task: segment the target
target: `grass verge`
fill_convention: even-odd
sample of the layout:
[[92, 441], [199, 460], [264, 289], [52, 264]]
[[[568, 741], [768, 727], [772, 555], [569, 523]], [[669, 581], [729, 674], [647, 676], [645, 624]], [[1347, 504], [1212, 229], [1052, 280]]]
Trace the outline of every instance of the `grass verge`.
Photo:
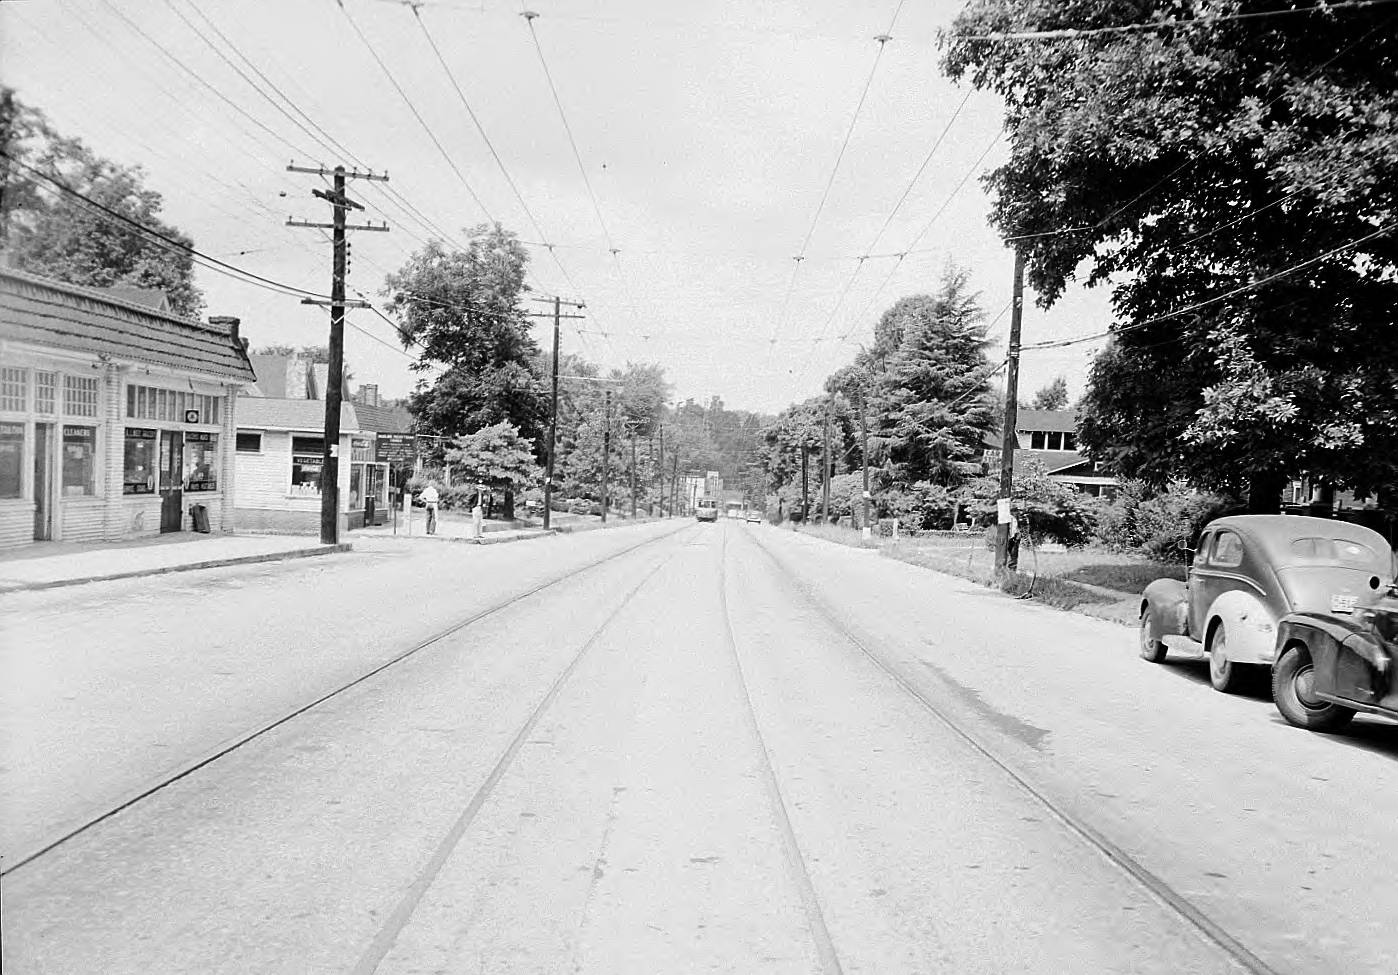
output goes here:
[[908, 538], [890, 539], [875, 537], [867, 540], [855, 529], [826, 525], [808, 525], [798, 529], [803, 534], [854, 547], [876, 549], [884, 556], [967, 579], [1021, 598], [1029, 598], [1054, 607], [1134, 625], [1137, 618], [1140, 594], [1146, 585], [1157, 578], [1184, 578], [1183, 566], [1160, 564], [1095, 546], [1074, 550], [1025, 548], [1020, 552], [1019, 571], [1012, 571], [997, 580], [994, 571], [994, 553], [984, 536]]

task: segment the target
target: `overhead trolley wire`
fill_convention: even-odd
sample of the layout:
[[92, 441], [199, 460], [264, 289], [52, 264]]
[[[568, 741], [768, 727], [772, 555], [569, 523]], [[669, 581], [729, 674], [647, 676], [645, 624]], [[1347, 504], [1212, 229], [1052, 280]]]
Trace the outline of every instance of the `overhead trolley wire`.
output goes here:
[[806, 259], [806, 254], [826, 204], [876, 74], [881, 58], [906, 1], [899, 0], [886, 31], [875, 37], [878, 47], [865, 82], [815, 211], [798, 253], [793, 258], [792, 273], [774, 324], [770, 345], [775, 346], [779, 333], [784, 329], [790, 301], [799, 273], [801, 263]]
[[[418, 3], [409, 0], [407, 4], [423, 35], [442, 68], [463, 107], [491, 154], [501, 173], [535, 232], [541, 239], [540, 246], [544, 247], [558, 268], [569, 288], [577, 292], [576, 286], [534, 213], [525, 200], [516, 182], [470, 103], [460, 83], [420, 14]], [[587, 343], [580, 330], [574, 328], [582, 342]]]
[[839, 341], [844, 342], [853, 334], [858, 325], [868, 314], [899, 270], [907, 254], [917, 253], [916, 246], [931, 229], [970, 179], [979, 169], [986, 158], [1003, 137], [998, 131], [982, 152], [941, 205], [913, 240], [908, 248], [898, 255], [898, 259], [860, 312], [854, 319], [851, 327], [839, 336]]
[[[191, 5], [192, 9], [201, 19], [253, 73], [290, 107], [306, 124], [287, 114], [285, 110], [240, 71], [239, 75], [304, 132], [329, 152], [342, 155], [358, 166], [368, 170], [372, 168], [310, 116], [279, 86], [264, 72], [197, 6]], [[460, 248], [460, 244], [390, 185], [373, 180], [368, 186], [389, 198], [406, 214], [413, 218], [430, 235], [434, 235]], [[400, 229], [424, 245], [428, 242], [395, 219]], [[368, 205], [385, 217], [390, 216], [370, 201]], [[222, 52], [200, 34], [201, 38], [223, 58]], [[201, 33], [191, 24], [191, 29]], [[173, 6], [172, 0], [165, 1]]]
[[335, 1], [356, 35], [399, 95], [476, 205], [485, 215], [488, 220], [494, 222], [493, 216], [431, 128], [357, 23], [342, 0]]
[[813, 341], [802, 370], [803, 377], [815, 352], [816, 347], [824, 338], [844, 302], [845, 298], [857, 279], [867, 261], [927, 168], [969, 100], [974, 89], [968, 89], [934, 142], [892, 209], [888, 214], [867, 248], [865, 254], [856, 258], [855, 266], [846, 280], [817, 336]]

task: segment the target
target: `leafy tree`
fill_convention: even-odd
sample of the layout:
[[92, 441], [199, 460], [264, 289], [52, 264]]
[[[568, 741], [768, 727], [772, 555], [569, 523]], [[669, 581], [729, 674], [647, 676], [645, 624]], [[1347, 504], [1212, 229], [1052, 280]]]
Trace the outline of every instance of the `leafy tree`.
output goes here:
[[541, 473], [534, 459], [534, 444], [508, 422], [501, 422], [456, 438], [446, 453], [446, 459], [463, 479], [502, 491], [504, 496], [503, 517], [510, 520], [514, 517], [514, 494], [537, 482]]
[[[879, 432], [903, 484], [925, 480], [951, 487], [980, 470], [978, 460], [994, 421], [988, 400], [990, 369], [984, 352], [989, 343], [977, 295], [969, 291], [966, 271], [948, 267], [936, 295], [918, 295], [902, 299], [884, 314], [872, 361], [881, 366], [880, 397], [886, 417]], [[886, 351], [879, 347], [883, 339], [889, 343]]]
[[[1177, 474], [1205, 487], [1247, 490], [1253, 511], [1275, 508], [1284, 479], [1304, 473], [1366, 491], [1398, 482], [1398, 408], [1391, 394], [1398, 379], [1398, 245], [1390, 231], [1398, 214], [1398, 35], [1384, 9], [1329, 10], [1177, 28], [1170, 22], [1220, 10], [1262, 13], [1275, 7], [1260, 0], [1240, 0], [1223, 8], [1155, 0], [973, 0], [944, 38], [946, 71], [1004, 97], [1011, 157], [986, 179], [996, 198], [992, 220], [1007, 235], [1074, 229], [1024, 240], [1031, 284], [1051, 304], [1080, 272], [1090, 284], [1113, 281], [1117, 340], [1092, 368], [1080, 436], [1085, 446], [1117, 472], [1161, 486]], [[1101, 27], [1154, 20], [1160, 28], [1028, 43], [973, 39], [998, 31]]]
[[193, 280], [192, 239], [161, 220], [163, 196], [146, 186], [142, 168], [125, 166], [97, 155], [79, 139], [60, 135], [40, 111], [19, 101], [11, 88], [0, 87], [0, 151], [12, 159], [46, 173], [84, 196], [161, 235], [174, 244], [162, 243], [0, 157], [0, 247], [8, 251], [15, 267], [77, 285], [101, 287], [123, 284], [162, 291], [176, 313], [195, 318], [203, 311], [205, 299]]
[[420, 429], [455, 436], [502, 422], [512, 423], [525, 437], [536, 441], [547, 420], [549, 400], [539, 368], [541, 358], [521, 305], [528, 255], [516, 236], [497, 225], [472, 229], [466, 251], [448, 251], [440, 241], [430, 241], [385, 282], [389, 310], [396, 316], [405, 348], [415, 344], [421, 349], [413, 368], [419, 371], [446, 367], [433, 383], [421, 382], [410, 398], [409, 407]]
[[1027, 407], [1036, 410], [1063, 410], [1067, 408], [1069, 399], [1066, 377], [1060, 375], [1036, 392]]
[[[1050, 541], [1073, 547], [1087, 544], [1094, 536], [1097, 514], [1096, 500], [1068, 486], [1050, 479], [1041, 464], [1031, 461], [1016, 465], [1011, 506], [1022, 536], [1034, 542]], [[996, 515], [999, 492], [999, 477], [987, 475], [968, 481], [957, 493], [968, 514], [993, 524]]]

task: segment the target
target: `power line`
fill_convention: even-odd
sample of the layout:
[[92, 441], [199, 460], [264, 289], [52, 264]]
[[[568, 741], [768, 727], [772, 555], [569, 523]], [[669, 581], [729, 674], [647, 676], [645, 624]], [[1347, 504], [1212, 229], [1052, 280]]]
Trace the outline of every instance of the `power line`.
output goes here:
[[342, 0], [336, 0], [337, 5], [344, 15], [354, 32], [397, 92], [476, 205], [485, 215], [488, 220], [494, 222], [494, 218], [431, 128], [354, 19]]
[[[864, 319], [868, 314], [900, 269], [907, 254], [914, 253], [917, 245], [950, 205], [960, 191], [980, 167], [989, 154], [1002, 138], [998, 131], [980, 155], [927, 223], [912, 241], [908, 249], [899, 254], [897, 262], [890, 270], [854, 321], [856, 323]], [[841, 335], [838, 340], [845, 341], [852, 333], [852, 328]]]
[[[291, 116], [234, 65], [229, 64], [253, 88], [299, 128], [330, 153], [344, 155], [357, 165], [368, 169], [367, 164], [297, 105], [295, 101], [249, 58], [213, 21], [207, 14], [192, 6], [194, 11], [203, 21], [253, 73], [285, 102], [306, 124]], [[371, 188], [382, 193], [396, 204], [402, 211], [415, 219], [431, 235], [435, 235], [460, 247], [442, 228], [433, 222], [389, 185], [373, 182]], [[426, 241], [399, 222], [399, 228], [424, 245]], [[227, 62], [222, 52], [190, 24], [191, 28]], [[384, 217], [389, 215], [370, 202], [371, 206]]]
[[819, 201], [797, 255], [793, 257], [792, 274], [776, 319], [770, 343], [775, 345], [777, 336], [785, 327], [790, 300], [798, 277], [801, 264], [805, 259], [808, 248], [826, 204], [871, 87], [887, 43], [892, 37], [892, 32], [906, 0], [899, 0], [887, 30], [874, 38], [878, 44], [872, 64]]
[[986, 34], [951, 34], [949, 39], [955, 41], [985, 41], [992, 42], [1022, 40], [1074, 40], [1111, 34], [1119, 34], [1161, 30], [1191, 29], [1222, 23], [1318, 13], [1328, 13], [1390, 5], [1398, 0], [1344, 0], [1306, 7], [1300, 7], [1145, 22], [1089, 28], [1071, 28], [1030, 31], [991, 32]]
[[1022, 346], [1021, 351], [1029, 351], [1065, 347], [1122, 334], [1185, 315], [1202, 308], [1224, 301], [1295, 273], [1383, 236], [1398, 228], [1398, 221], [1382, 227], [1372, 233], [1326, 252], [1318, 256], [1231, 290], [1225, 293], [1143, 321], [1087, 335], [1066, 339], [1045, 341]]
[[204, 266], [247, 283], [292, 295], [324, 299], [328, 296], [262, 276], [207, 254], [164, 233], [149, 227], [95, 200], [58, 179], [0, 149], [0, 157], [50, 184], [62, 192], [131, 227], [165, 249], [199, 259]]
[[843, 304], [845, 298], [880, 240], [930, 163], [970, 98], [973, 88], [968, 90], [941, 131], [910, 181], [874, 236], [864, 255], [857, 258], [855, 266], [847, 279], [812, 345], [802, 372], [803, 376], [818, 343], [823, 340]]

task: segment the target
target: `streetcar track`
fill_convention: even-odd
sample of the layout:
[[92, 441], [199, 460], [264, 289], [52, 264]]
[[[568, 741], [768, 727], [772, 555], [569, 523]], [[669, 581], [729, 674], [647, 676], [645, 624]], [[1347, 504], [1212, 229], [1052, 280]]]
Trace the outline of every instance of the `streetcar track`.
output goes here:
[[0, 870], [0, 877], [5, 877], [46, 855], [103, 822], [121, 813], [179, 781], [240, 749], [270, 732], [339, 696], [431, 646], [444, 640], [537, 594], [654, 543], [675, 537], [694, 526], [685, 525], [676, 530], [647, 539], [580, 567], [554, 576], [526, 590], [516, 593], [449, 625], [375, 666], [371, 669], [266, 724], [240, 736], [209, 754], [160, 779], [156, 782], [41, 846]]
[[1204, 938], [1252, 975], [1282, 975], [1264, 961], [1163, 879], [1081, 817], [1069, 810], [1036, 786], [1008, 760], [1002, 758], [977, 735], [964, 729], [914, 683], [862, 641], [833, 611], [827, 601], [791, 571], [787, 564], [754, 536], [753, 544], [779, 571], [790, 587], [811, 605], [834, 633], [859, 651], [945, 727], [1000, 770], [1013, 782], [1044, 808], [1062, 825], [1133, 880], [1158, 902], [1176, 914]]
[[774, 817], [777, 821], [788, 869], [797, 887], [822, 972], [826, 975], [842, 975], [843, 969], [827, 923], [773, 766], [770, 754], [760, 728], [739, 653], [727, 597], [727, 551], [728, 531], [723, 531], [719, 563], [719, 594], [724, 626], [725, 642], [730, 654], [743, 700], [745, 722], [757, 745], [762, 775]]
[[508, 744], [488, 774], [392, 911], [386, 917], [372, 941], [351, 971], [355, 975], [373, 975], [393, 948], [403, 929], [407, 926], [420, 903], [456, 849], [462, 838], [511, 766], [546, 712], [592, 648], [648, 582], [675, 558], [677, 553], [673, 553], [660, 561], [635, 584], [596, 628], [553, 682]]

